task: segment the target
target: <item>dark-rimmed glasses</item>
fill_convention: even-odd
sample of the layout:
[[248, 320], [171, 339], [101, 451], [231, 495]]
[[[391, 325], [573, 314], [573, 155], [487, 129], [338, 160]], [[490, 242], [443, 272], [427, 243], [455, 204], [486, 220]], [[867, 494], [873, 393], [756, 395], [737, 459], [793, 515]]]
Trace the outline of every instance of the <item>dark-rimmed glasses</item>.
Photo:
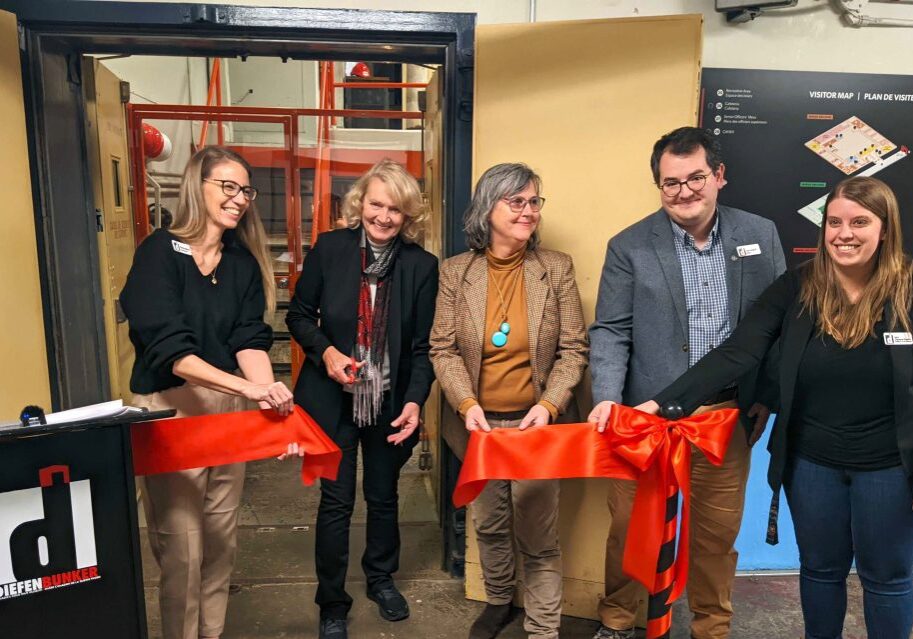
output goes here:
[[255, 187], [249, 186], [243, 186], [232, 180], [225, 180], [205, 178], [201, 181], [220, 185], [224, 195], [231, 197], [235, 197], [240, 191], [248, 201], [252, 201], [256, 199], [258, 191]]
[[528, 204], [532, 212], [536, 213], [541, 210], [545, 203], [545, 197], [535, 196], [527, 199], [517, 196], [515, 197], [505, 197], [500, 199], [506, 202], [511, 210], [516, 213], [522, 212]]
[[713, 174], [711, 173], [705, 174], [697, 174], [681, 181], [670, 179], [663, 182], [658, 186], [667, 197], [674, 197], [679, 195], [683, 185], [687, 185], [692, 192], [699, 192], [706, 186], [707, 178]]

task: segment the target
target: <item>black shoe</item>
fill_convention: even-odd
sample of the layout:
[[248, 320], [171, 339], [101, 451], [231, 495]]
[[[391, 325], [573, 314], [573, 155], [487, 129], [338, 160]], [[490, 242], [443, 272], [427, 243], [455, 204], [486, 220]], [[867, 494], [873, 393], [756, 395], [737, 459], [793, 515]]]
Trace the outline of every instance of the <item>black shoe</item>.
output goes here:
[[347, 619], [333, 618], [328, 619], [321, 619], [319, 626], [319, 639], [348, 639], [347, 630]]
[[405, 619], [409, 616], [410, 612], [409, 607], [405, 599], [392, 583], [375, 589], [369, 589], [367, 593], [368, 598], [375, 602], [378, 606], [380, 614], [386, 621], [397, 621]]
[[470, 628], [469, 639], [494, 639], [500, 632], [511, 621], [511, 604], [496, 605], [488, 604]]

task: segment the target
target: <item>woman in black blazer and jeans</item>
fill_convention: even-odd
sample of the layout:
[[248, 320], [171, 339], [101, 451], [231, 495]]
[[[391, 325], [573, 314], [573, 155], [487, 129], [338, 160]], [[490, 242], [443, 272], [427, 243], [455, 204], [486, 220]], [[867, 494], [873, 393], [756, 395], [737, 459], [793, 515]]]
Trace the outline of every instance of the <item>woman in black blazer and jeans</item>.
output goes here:
[[367, 596], [377, 603], [382, 617], [393, 622], [409, 616], [409, 606], [394, 585], [392, 575], [398, 570], [399, 546], [397, 485], [399, 474], [418, 439], [421, 407], [427, 398], [434, 376], [427, 353], [438, 285], [437, 259], [414, 243], [424, 217], [421, 194], [416, 180], [400, 165], [387, 159], [374, 166], [351, 187], [342, 206], [348, 228], [323, 233], [306, 257], [287, 316], [288, 328], [307, 356], [294, 390], [295, 399], [344, 451], [336, 481], [322, 480], [316, 537], [317, 603], [320, 608], [320, 639], [347, 639], [346, 617], [353, 601], [345, 590], [350, 524], [355, 499], [357, 448], [361, 444], [364, 472], [363, 489], [367, 507], [366, 549], [361, 562], [367, 578]]
[[864, 592], [864, 614], [869, 638], [908, 639], [913, 625], [913, 428], [913, 342], [910, 315], [913, 268], [909, 258], [903, 254], [899, 210], [895, 196], [883, 182], [869, 177], [854, 177], [839, 183], [828, 197], [816, 258], [782, 276], [765, 291], [729, 339], [640, 409], [652, 412], [668, 401], [678, 401], [687, 413], [758, 363], [779, 339], [779, 410], [769, 444], [771, 456], [768, 479], [776, 497], [783, 485], [792, 512], [801, 563], [800, 591], [807, 638], [841, 638], [846, 606], [846, 579], [854, 559]]

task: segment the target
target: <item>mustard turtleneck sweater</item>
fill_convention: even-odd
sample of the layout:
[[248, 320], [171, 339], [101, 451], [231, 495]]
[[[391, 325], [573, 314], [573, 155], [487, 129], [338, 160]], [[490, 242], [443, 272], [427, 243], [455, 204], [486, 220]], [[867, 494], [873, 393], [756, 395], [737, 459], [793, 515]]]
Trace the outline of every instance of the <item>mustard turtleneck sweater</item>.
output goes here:
[[[487, 251], [488, 283], [482, 356], [477, 398], [467, 398], [458, 409], [463, 414], [474, 404], [480, 404], [485, 411], [496, 412], [514, 412], [528, 409], [536, 403], [532, 380], [527, 302], [523, 273], [523, 267], [526, 251], [524, 249], [505, 258], [500, 258]], [[490, 339], [505, 320], [510, 326], [507, 342], [503, 347], [496, 347]], [[558, 409], [548, 402], [540, 402], [549, 411], [553, 420], [557, 417]]]

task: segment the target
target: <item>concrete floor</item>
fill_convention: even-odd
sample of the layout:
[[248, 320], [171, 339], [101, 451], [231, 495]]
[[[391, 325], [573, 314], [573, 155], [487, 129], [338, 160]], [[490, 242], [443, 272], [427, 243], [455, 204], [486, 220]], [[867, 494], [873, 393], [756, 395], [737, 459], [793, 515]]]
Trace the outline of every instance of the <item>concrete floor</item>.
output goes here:
[[[249, 464], [239, 531], [239, 551], [233, 581], [238, 586], [231, 596], [224, 639], [282, 638], [313, 639], [317, 636], [317, 609], [313, 602], [316, 585], [314, 573], [314, 523], [319, 492], [314, 488], [301, 488], [294, 464], [265, 461]], [[353, 639], [466, 639], [469, 625], [484, 605], [464, 599], [462, 582], [452, 579], [441, 570], [440, 530], [437, 524], [428, 474], [418, 470], [413, 461], [404, 470], [400, 486], [403, 553], [397, 583], [410, 603], [411, 618], [394, 624], [379, 618], [375, 605], [364, 597], [364, 580], [359, 564], [364, 542], [365, 505], [359, 500], [353, 519], [348, 590], [355, 600], [349, 619], [349, 636]], [[802, 627], [798, 599], [798, 579], [794, 576], [740, 576], [736, 582], [734, 598], [735, 613], [731, 639], [802, 638]], [[157, 599], [157, 572], [143, 533], [144, 576], [150, 639], [160, 639]], [[860, 587], [855, 577], [851, 579], [850, 596], [844, 639], [864, 639]], [[561, 639], [590, 639], [598, 624], [591, 620], [563, 617]], [[688, 639], [688, 610], [684, 601], [676, 603], [672, 639]], [[520, 610], [514, 622], [499, 636], [504, 639], [525, 639]]]

